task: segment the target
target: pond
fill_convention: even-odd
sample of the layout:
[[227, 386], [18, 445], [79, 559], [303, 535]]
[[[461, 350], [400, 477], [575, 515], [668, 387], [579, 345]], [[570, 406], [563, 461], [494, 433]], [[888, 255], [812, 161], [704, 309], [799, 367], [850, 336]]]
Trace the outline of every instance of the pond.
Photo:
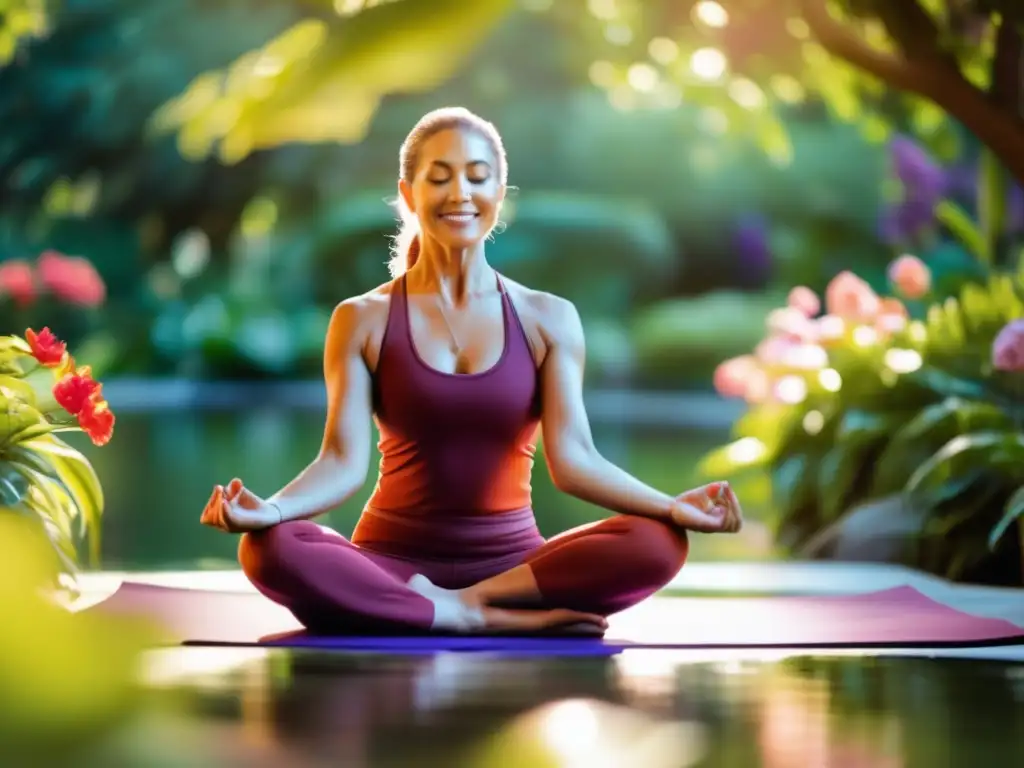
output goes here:
[[150, 690], [174, 694], [175, 707], [155, 716], [141, 717], [98, 750], [77, 754], [76, 764], [108, 767], [220, 765], [375, 768], [610, 768], [620, 766], [651, 768], [978, 768], [1024, 764], [1024, 667], [993, 662], [899, 658], [743, 656], [705, 652], [697, 658], [676, 652], [628, 651], [611, 658], [499, 658], [481, 654], [410, 657], [273, 653], [193, 649], [174, 651], [147, 666]]
[[[73, 434], [70, 442], [86, 451], [104, 485], [107, 507], [104, 519], [100, 568], [116, 570], [149, 570], [234, 568], [237, 539], [200, 525], [197, 520], [214, 484], [239, 476], [258, 494], [269, 495], [288, 482], [313, 459], [321, 441], [323, 418], [318, 410], [286, 407], [261, 407], [229, 410], [132, 410], [119, 414], [115, 439], [99, 450]], [[728, 438], [723, 429], [673, 427], [666, 429], [639, 428], [605, 423], [594, 425], [595, 439], [605, 456], [660, 490], [677, 493], [698, 484], [694, 469], [701, 454]], [[533, 475], [534, 506], [541, 531], [547, 536], [608, 514], [599, 509], [557, 491], [551, 482], [541, 453]], [[692, 559], [763, 558], [771, 556], [769, 538], [757, 519], [761, 511], [747, 507], [750, 523], [740, 536], [694, 536]], [[375, 482], [377, 454], [374, 450], [373, 467], [363, 488], [343, 505], [317, 520], [349, 535]]]

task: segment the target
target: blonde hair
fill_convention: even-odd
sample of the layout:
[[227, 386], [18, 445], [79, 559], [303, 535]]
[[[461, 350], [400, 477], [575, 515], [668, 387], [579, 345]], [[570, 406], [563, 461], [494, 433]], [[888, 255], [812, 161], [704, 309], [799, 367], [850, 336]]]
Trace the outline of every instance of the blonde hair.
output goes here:
[[[399, 156], [400, 178], [412, 184], [418, 166], [420, 150], [424, 141], [445, 130], [460, 128], [476, 132], [490, 144], [495, 156], [500, 183], [507, 185], [507, 157], [500, 134], [492, 123], [462, 107], [448, 107], [430, 111], [418, 121], [406, 138], [401, 147]], [[400, 195], [395, 202], [399, 217], [399, 230], [392, 240], [391, 256], [388, 265], [392, 277], [398, 277], [414, 265], [420, 254], [419, 223]]]

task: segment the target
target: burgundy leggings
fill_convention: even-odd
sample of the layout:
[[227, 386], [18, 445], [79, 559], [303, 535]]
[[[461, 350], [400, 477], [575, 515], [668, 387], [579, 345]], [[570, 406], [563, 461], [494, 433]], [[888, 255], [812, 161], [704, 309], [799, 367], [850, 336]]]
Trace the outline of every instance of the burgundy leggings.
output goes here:
[[420, 572], [441, 588], [462, 589], [524, 563], [531, 567], [545, 607], [558, 607], [608, 615], [637, 604], [671, 582], [685, 562], [688, 552], [686, 532], [650, 518], [618, 516], [577, 528], [546, 541], [535, 531], [528, 542], [519, 539], [513, 551], [489, 551], [486, 556], [418, 557], [388, 553], [352, 543], [339, 534], [310, 521], [293, 521], [242, 536], [238, 555], [245, 575], [262, 594], [290, 610], [302, 624], [311, 629], [392, 625], [430, 629], [433, 619], [434, 603], [405, 585], [411, 576]]

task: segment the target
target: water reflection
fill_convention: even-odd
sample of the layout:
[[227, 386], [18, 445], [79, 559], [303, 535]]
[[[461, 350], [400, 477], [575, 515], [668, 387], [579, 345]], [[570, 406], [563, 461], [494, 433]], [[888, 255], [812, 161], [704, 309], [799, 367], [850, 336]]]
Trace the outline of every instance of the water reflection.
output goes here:
[[505, 659], [480, 655], [444, 655], [413, 658], [261, 652], [242, 658], [230, 651], [196, 650], [174, 650], [150, 685], [184, 696], [189, 719], [177, 722], [199, 765], [215, 750], [224, 765], [253, 753], [299, 766], [494, 768], [560, 768], [764, 766], [768, 768], [929, 768], [1018, 765], [1024, 761], [1024, 714], [1016, 698], [1020, 667], [995, 663], [906, 659], [734, 657], [693, 663], [661, 652], [649, 659], [644, 650], [608, 659]]
[[[262, 407], [236, 411], [126, 413], [119, 417], [117, 437], [100, 451], [81, 442], [103, 481], [107, 499], [102, 566], [107, 569], [149, 570], [235, 567], [236, 539], [198, 525], [198, 516], [214, 482], [225, 483], [238, 474], [258, 493], [271, 494], [290, 480], [312, 460], [321, 441], [322, 419], [315, 411]], [[715, 432], [683, 431], [642, 432], [611, 424], [595, 428], [597, 442], [605, 453], [657, 488], [683, 491], [697, 482], [691, 471], [700, 455], [726, 437]], [[534, 475], [535, 506], [542, 533], [550, 535], [607, 514], [555, 490], [541, 460]], [[738, 537], [705, 537], [693, 542], [692, 557], [763, 558], [769, 554], [771, 545], [754, 522]], [[375, 480], [372, 475], [351, 500], [325, 518], [326, 523], [345, 533], [350, 532]], [[747, 514], [756, 519], [757, 507], [747, 504]]]

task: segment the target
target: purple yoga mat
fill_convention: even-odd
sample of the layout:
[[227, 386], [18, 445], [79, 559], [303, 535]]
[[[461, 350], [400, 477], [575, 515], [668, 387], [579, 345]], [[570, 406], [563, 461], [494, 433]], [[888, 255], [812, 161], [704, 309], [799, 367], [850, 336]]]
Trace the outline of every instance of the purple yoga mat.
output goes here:
[[165, 626], [169, 644], [284, 647], [398, 653], [431, 653], [449, 651], [478, 651], [567, 655], [615, 653], [629, 648], [818, 648], [971, 646], [1024, 643], [1024, 629], [1002, 620], [976, 617], [941, 604], [908, 586], [851, 596], [709, 597], [656, 597], [612, 617], [605, 638], [494, 636], [462, 636], [431, 634], [347, 635], [319, 636], [305, 632], [289, 612], [257, 594], [162, 587], [126, 582], [110, 597], [87, 610], [148, 616]]

